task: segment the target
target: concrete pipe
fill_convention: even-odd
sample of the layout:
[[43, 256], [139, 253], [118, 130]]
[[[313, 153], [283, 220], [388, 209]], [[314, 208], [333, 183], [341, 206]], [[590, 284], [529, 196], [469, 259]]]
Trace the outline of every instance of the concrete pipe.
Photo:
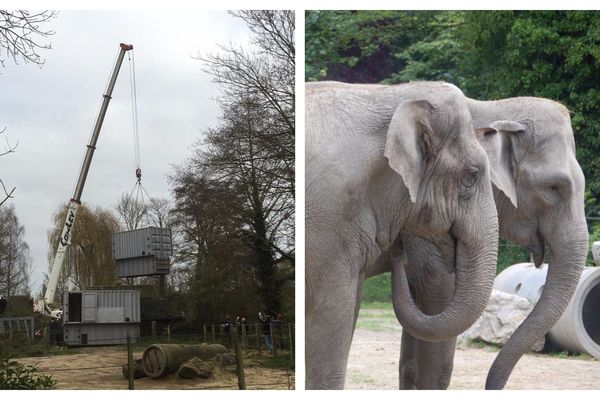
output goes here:
[[[549, 340], [558, 347], [567, 350], [587, 353], [600, 360], [600, 316], [598, 312], [600, 308], [600, 267], [586, 267], [583, 272], [574, 295], [562, 316], [548, 334]], [[548, 265], [544, 264], [538, 269], [531, 263], [519, 263], [506, 269], [495, 278], [494, 289], [517, 295], [525, 298], [534, 303], [538, 301], [542, 292], [546, 278]]]
[[144, 350], [142, 358], [142, 367], [145, 374], [151, 378], [156, 379], [176, 371], [184, 363], [194, 357], [198, 357], [202, 360], [209, 360], [217, 356], [217, 354], [227, 353], [228, 351], [225, 347], [219, 344], [186, 345], [178, 344], [154, 344], [149, 346]]

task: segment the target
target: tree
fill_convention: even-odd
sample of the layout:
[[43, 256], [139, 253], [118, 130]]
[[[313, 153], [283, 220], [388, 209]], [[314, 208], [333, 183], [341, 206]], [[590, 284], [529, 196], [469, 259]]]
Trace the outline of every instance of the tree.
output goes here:
[[29, 278], [31, 271], [31, 261], [29, 255], [29, 248], [27, 244], [24, 240], [24, 227], [20, 223], [16, 213], [14, 205], [10, 204], [8, 207], [0, 208], [0, 295], [9, 298], [15, 295], [29, 295]]
[[[5, 203], [8, 199], [13, 197], [12, 195], [17, 187], [14, 187], [8, 191], [2, 179], [0, 179], [0, 184], [4, 193], [3, 197], [0, 201], [0, 206]], [[15, 151], [17, 145], [11, 145], [7, 140], [5, 149], [1, 152], [0, 153], [0, 157], [4, 156]], [[5, 133], [6, 129], [5, 127], [4, 129], [0, 130], [0, 135], [4, 133]]]
[[[45, 24], [51, 19], [57, 16], [57, 12], [53, 11], [32, 12], [24, 10], [12, 11], [0, 10], [0, 64], [4, 68], [6, 59], [12, 59], [17, 65], [19, 59], [36, 64], [41, 67], [45, 61], [38, 52], [41, 50], [46, 50], [51, 48], [51, 44], [42, 44], [37, 41], [54, 34], [54, 31], [41, 29], [41, 25]], [[17, 187], [13, 187], [9, 192], [0, 178], [0, 184], [4, 192], [4, 197], [0, 202], [0, 206], [10, 198]], [[9, 153], [14, 152], [16, 145], [12, 147], [8, 141], [5, 151], [0, 153], [0, 157]], [[6, 128], [0, 129], [0, 134], [5, 133]]]
[[147, 220], [150, 225], [155, 227], [164, 228], [171, 228], [172, 222], [170, 215], [172, 210], [172, 206], [170, 200], [166, 199], [156, 198], [151, 198], [147, 207]]
[[[204, 64], [204, 68], [221, 86], [222, 96], [218, 99], [222, 112], [221, 123], [205, 132], [206, 140], [197, 144], [190, 160], [176, 171], [172, 180], [175, 187], [176, 201], [175, 211], [178, 230], [182, 231], [181, 256], [189, 255], [190, 269], [197, 271], [213, 268], [213, 276], [219, 276], [224, 271], [244, 279], [237, 282], [238, 289], [255, 287], [262, 304], [270, 312], [280, 311], [282, 306], [282, 288], [293, 279], [294, 251], [295, 109], [295, 51], [294, 40], [295, 24], [293, 11], [239, 11], [230, 14], [245, 21], [251, 31], [251, 47], [246, 49], [232, 45], [222, 46], [219, 54], [198, 57]], [[199, 216], [196, 212], [207, 207], [212, 210]], [[283, 260], [287, 262], [288, 268], [279, 268]], [[201, 204], [196, 203], [201, 193], [204, 200]], [[208, 199], [204, 193], [210, 193], [214, 198]], [[227, 290], [222, 285], [216, 290]]]
[[220, 84], [223, 95], [220, 100], [224, 105], [249, 96], [261, 107], [264, 120], [269, 122], [269, 128], [257, 136], [263, 143], [263, 148], [269, 148], [272, 155], [282, 161], [279, 169], [271, 171], [285, 180], [286, 189], [293, 193], [295, 177], [295, 68], [295, 16], [294, 11], [278, 10], [230, 12], [231, 14], [244, 20], [251, 31], [251, 44], [255, 47], [249, 51], [235, 46], [221, 46], [221, 53], [213, 55], [199, 56], [198, 59], [204, 62], [204, 71], [213, 76], [215, 82]]
[[[112, 235], [119, 230], [118, 221], [110, 211], [99, 208], [92, 210], [83, 204], [79, 208], [74, 226], [72, 231], [71, 244], [68, 248], [61, 274], [60, 283], [57, 290], [57, 295], [61, 297], [66, 287], [66, 282], [70, 279], [75, 285], [81, 289], [93, 286], [115, 285], [116, 281], [116, 266], [112, 257]], [[48, 232], [49, 250], [48, 257], [50, 271], [51, 270], [58, 242], [63, 226], [67, 210], [67, 205], [60, 207], [54, 215], [54, 227]]]
[[41, 27], [57, 16], [57, 12], [47, 10], [39, 12], [33, 12], [25, 10], [10, 11], [4, 10], [0, 10], [0, 49], [3, 49], [0, 59], [0, 63], [4, 68], [6, 59], [12, 59], [17, 65], [20, 58], [26, 63], [30, 62], [42, 66], [45, 61], [38, 52], [41, 50], [46, 50], [51, 49], [51, 44], [38, 41], [54, 34], [54, 30], [44, 29]]
[[122, 223], [125, 230], [134, 230], [141, 227], [148, 213], [148, 206], [144, 203], [139, 201], [138, 198], [134, 198], [126, 193], [123, 193], [119, 202], [114, 208], [123, 222]]
[[239, 230], [239, 216], [236, 211], [241, 209], [241, 197], [238, 192], [230, 183], [212, 179], [204, 173], [205, 167], [189, 161], [187, 166], [177, 168], [171, 179], [174, 188], [175, 204], [173, 211], [173, 225], [180, 239], [176, 241], [176, 255], [175, 262], [183, 266], [177, 272], [185, 276], [184, 283], [179, 281], [180, 289], [188, 293], [190, 298], [191, 314], [198, 320], [214, 322], [233, 312], [247, 315], [258, 310], [255, 294], [257, 287], [253, 269], [250, 266], [251, 255], [248, 248], [241, 240]]

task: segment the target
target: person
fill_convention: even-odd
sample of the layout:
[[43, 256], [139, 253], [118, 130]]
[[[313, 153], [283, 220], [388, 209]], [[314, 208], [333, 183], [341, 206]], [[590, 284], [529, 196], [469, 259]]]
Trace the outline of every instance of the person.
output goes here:
[[226, 343], [231, 344], [231, 324], [230, 317], [226, 315], [224, 322], [222, 323], [223, 327], [223, 331], [225, 338], [224, 338]]
[[262, 326], [262, 332], [265, 343], [271, 354], [273, 351], [273, 347], [271, 337], [271, 332], [270, 325], [271, 321], [269, 316], [262, 312], [259, 312], [259, 318], [261, 322]]
[[276, 314], [276, 320], [272, 321], [273, 325], [273, 330], [275, 338], [274, 342], [276, 342], [278, 348], [285, 351], [284, 334], [284, 315], [281, 311]]

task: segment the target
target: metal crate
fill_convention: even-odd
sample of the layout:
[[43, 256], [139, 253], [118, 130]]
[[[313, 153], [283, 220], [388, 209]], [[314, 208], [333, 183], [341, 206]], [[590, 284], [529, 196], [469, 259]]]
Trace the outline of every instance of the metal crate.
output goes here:
[[141, 257], [116, 260], [117, 276], [120, 277], [133, 277], [162, 274], [168, 274], [170, 271], [170, 263], [169, 259], [160, 259], [153, 256]]
[[84, 291], [69, 292], [65, 293], [63, 299], [64, 340], [67, 345], [94, 345], [121, 344], [126, 343], [128, 333], [132, 341], [139, 340], [141, 314], [140, 309], [140, 293], [136, 290], [82, 290]]
[[117, 260], [142, 257], [151, 256], [161, 259], [167, 259], [172, 256], [172, 241], [171, 230], [167, 228], [146, 227], [142, 229], [120, 232], [113, 235], [113, 258]]

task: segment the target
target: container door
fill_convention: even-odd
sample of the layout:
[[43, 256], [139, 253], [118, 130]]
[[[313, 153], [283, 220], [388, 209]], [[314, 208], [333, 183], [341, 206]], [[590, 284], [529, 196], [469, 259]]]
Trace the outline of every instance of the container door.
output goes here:
[[97, 318], [97, 293], [83, 293], [83, 322], [96, 322]]

